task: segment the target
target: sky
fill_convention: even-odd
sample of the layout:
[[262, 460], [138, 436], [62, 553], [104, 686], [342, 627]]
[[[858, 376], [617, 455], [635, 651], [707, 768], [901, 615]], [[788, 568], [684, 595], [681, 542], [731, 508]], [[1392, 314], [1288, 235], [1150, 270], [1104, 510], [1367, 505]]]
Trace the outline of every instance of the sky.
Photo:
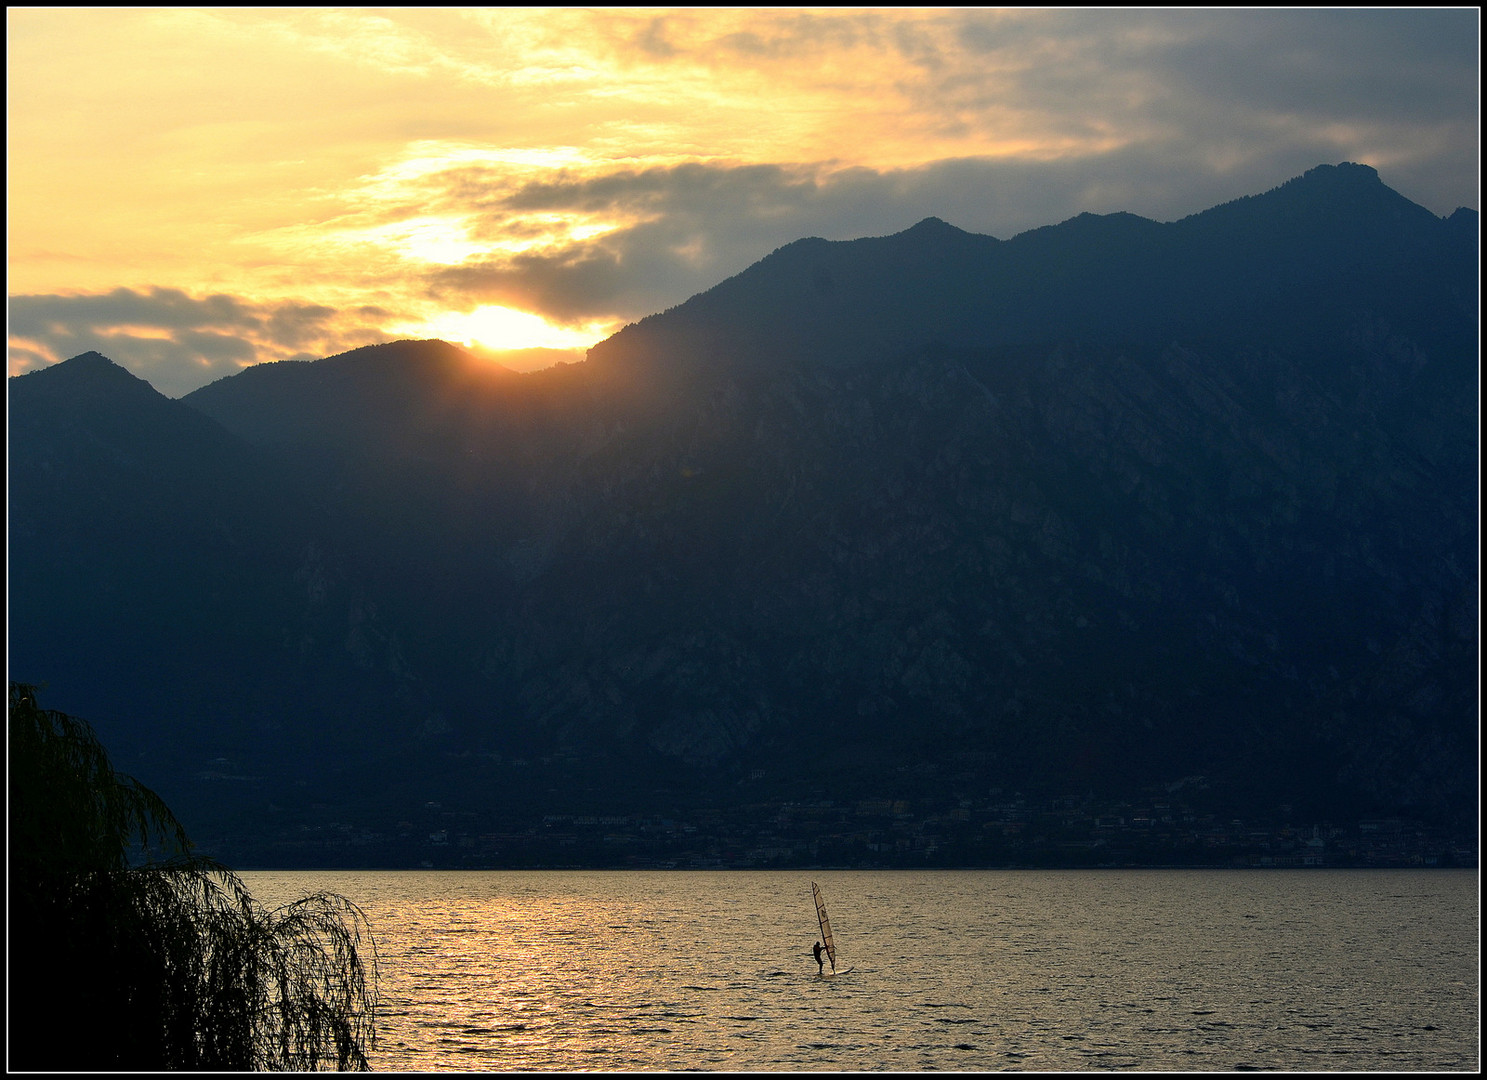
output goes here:
[[627, 323], [676, 305], [804, 235], [839, 240], [898, 232], [929, 215], [1002, 239], [1083, 213], [1130, 212], [1164, 222], [1276, 186], [1318, 164], [1372, 164], [1386, 184], [1440, 216], [1480, 202], [1478, 9], [498, 8], [7, 8], [8, 370], [13, 376], [95, 349], [173, 398], [260, 361], [318, 358], [379, 341], [434, 337], [465, 344], [519, 370], [572, 358]]

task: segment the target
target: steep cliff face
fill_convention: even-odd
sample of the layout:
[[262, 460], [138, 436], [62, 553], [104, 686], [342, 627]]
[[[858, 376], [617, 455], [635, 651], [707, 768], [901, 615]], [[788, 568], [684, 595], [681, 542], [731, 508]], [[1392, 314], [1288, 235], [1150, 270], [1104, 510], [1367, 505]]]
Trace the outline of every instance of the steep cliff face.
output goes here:
[[[1433, 738], [1470, 751], [1472, 662], [1450, 635], [1469, 625], [1474, 535], [1470, 488], [1433, 469], [1423, 455], [1442, 437], [1464, 450], [1472, 436], [1454, 398], [1425, 433], [1408, 394], [1398, 416], [1360, 415], [1282, 354], [1211, 353], [1174, 344], [1022, 353], [943, 349], [851, 371], [795, 371], [726, 379], [640, 451], [597, 455], [569, 495], [575, 508], [544, 575], [521, 592], [522, 616], [505, 622], [483, 674], [520, 697], [526, 714], [567, 741], [597, 746], [634, 736], [691, 764], [738, 759], [780, 769], [781, 746], [809, 759], [813, 747], [867, 745], [882, 771], [906, 757], [999, 759], [1001, 768], [1089, 785], [1198, 772], [1266, 775], [1265, 785], [1342, 782], [1340, 758], [1359, 726], [1386, 724], [1374, 685], [1379, 654], [1398, 648], [1426, 661], [1411, 673], [1457, 703]], [[1394, 798], [1464, 798], [1471, 789], [1470, 757], [1431, 756], [1430, 738], [1397, 738], [1392, 768], [1429, 772], [1429, 797], [1396, 783]]]
[[[734, 278], [595, 347], [586, 363], [523, 376], [482, 367], [446, 343], [393, 343], [317, 362], [252, 369], [175, 402], [151, 399], [148, 419], [107, 362], [78, 360], [12, 382], [13, 561], [29, 578], [12, 613], [13, 674], [55, 685], [143, 746], [189, 731], [178, 765], [217, 746], [317, 784], [356, 773], [369, 800], [414, 776], [426, 799], [455, 783], [441, 762], [545, 756], [567, 772], [547, 800], [583, 786], [644, 804], [661, 790], [765, 774], [781, 798], [817, 782], [827, 758], [838, 794], [880, 792], [907, 768], [941, 791], [979, 793], [999, 785], [1116, 792], [1197, 773], [1226, 779], [1247, 798], [1471, 818], [1476, 784], [1477, 395], [1475, 214], [1440, 220], [1391, 191], [1365, 166], [1323, 167], [1273, 191], [1164, 226], [1127, 215], [1086, 216], [1002, 242], [929, 220], [899, 235], [845, 243], [799, 240]], [[158, 467], [124, 476], [102, 430], [185, 439]], [[531, 801], [518, 773], [480, 765], [460, 798]], [[174, 623], [169, 649], [130, 629], [111, 587]], [[104, 653], [144, 670], [125, 700], [81, 658]], [[221, 462], [206, 482], [171, 455]], [[113, 531], [105, 545], [84, 525], [90, 507]], [[67, 592], [71, 566], [87, 567], [88, 593]], [[77, 465], [58, 481], [59, 432]], [[44, 547], [49, 531], [68, 536], [65, 557]]]

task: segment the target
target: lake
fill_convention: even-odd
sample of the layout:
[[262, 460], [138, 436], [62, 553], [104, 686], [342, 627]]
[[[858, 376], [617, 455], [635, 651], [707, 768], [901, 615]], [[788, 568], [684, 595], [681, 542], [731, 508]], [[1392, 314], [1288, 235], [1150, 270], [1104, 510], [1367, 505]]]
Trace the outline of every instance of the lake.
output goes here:
[[[243, 872], [254, 896], [271, 907], [319, 888], [344, 894], [365, 909], [377, 939], [383, 996], [374, 1069], [449, 1070], [1477, 1070], [1480, 1040], [1478, 882], [1476, 870], [680, 871], [421, 871]], [[819, 978], [810, 948], [819, 935], [810, 882], [822, 886], [843, 974]]]

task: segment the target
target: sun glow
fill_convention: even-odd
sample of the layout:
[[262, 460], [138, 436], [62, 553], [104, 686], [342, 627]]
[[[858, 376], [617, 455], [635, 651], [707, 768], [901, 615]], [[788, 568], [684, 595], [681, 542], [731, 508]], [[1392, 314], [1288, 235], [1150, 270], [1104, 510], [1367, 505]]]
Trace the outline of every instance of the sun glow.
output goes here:
[[485, 305], [466, 313], [449, 312], [433, 317], [420, 324], [398, 327], [398, 332], [437, 338], [470, 346], [477, 346], [490, 350], [512, 350], [540, 348], [569, 350], [586, 348], [612, 333], [615, 328], [607, 323], [593, 322], [576, 327], [557, 326], [535, 314], [497, 305]]

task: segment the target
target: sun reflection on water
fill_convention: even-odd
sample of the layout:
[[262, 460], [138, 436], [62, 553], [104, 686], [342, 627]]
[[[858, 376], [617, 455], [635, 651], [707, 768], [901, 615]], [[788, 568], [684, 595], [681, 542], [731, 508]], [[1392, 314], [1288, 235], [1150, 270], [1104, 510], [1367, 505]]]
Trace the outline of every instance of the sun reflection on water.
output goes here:
[[[827, 872], [457, 872], [244, 874], [256, 897], [274, 903], [319, 887], [347, 894], [364, 907], [378, 937], [385, 1005], [373, 1067], [404, 1070], [1160, 1069], [1474, 1069], [1477, 1063], [1476, 890], [1472, 872]], [[827, 893], [838, 949], [853, 971], [834, 979], [817, 977], [809, 946], [816, 932], [809, 878]]]

